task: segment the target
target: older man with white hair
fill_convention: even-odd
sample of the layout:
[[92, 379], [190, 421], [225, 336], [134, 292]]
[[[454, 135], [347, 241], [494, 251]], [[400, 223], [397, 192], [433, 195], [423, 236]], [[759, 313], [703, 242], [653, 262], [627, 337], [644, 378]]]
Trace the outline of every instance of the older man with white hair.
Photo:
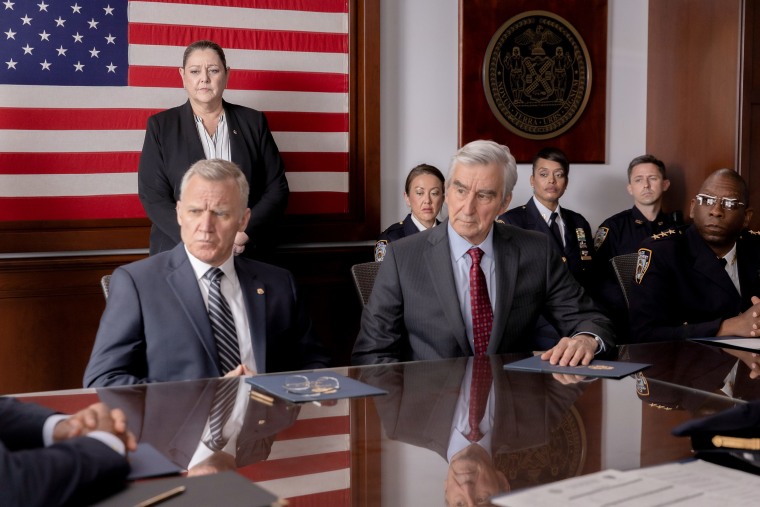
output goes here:
[[352, 362], [364, 364], [531, 351], [535, 348], [533, 339], [536, 320], [542, 314], [561, 331], [563, 338], [542, 357], [554, 364], [569, 365], [588, 364], [596, 354], [613, 346], [614, 337], [609, 320], [601, 314], [563, 265], [550, 236], [520, 229], [494, 221], [508, 207], [517, 178], [515, 159], [507, 147], [491, 141], [478, 140], [467, 144], [453, 156], [446, 184], [447, 220], [439, 226], [393, 243], [389, 247], [369, 301], [362, 315], [361, 328], [353, 350]]

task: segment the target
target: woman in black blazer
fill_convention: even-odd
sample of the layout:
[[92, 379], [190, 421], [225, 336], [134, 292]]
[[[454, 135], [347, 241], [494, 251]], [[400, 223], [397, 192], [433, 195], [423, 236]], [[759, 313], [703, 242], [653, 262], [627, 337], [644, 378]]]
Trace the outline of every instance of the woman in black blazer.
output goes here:
[[184, 104], [149, 117], [138, 172], [138, 195], [152, 223], [150, 238], [150, 255], [171, 249], [181, 241], [175, 208], [178, 199], [182, 176], [193, 163], [201, 159], [220, 158], [236, 163], [247, 177], [250, 187], [248, 206], [251, 210], [251, 218], [245, 231], [238, 234], [235, 240], [235, 254], [250, 253], [269, 235], [263, 233], [266, 226], [271, 226], [283, 215], [289, 194], [284, 165], [263, 113], [250, 108], [229, 103], [223, 100], [222, 95], [228, 81], [229, 73], [224, 52], [220, 46], [212, 41], [203, 40], [189, 44], [184, 53], [182, 66], [179, 70], [189, 100]]
[[403, 221], [395, 223], [382, 232], [376, 244], [375, 251], [375, 261], [383, 261], [387, 244], [390, 242], [429, 228], [439, 224], [437, 217], [441, 210], [444, 199], [444, 178], [440, 170], [433, 166], [426, 164], [420, 164], [412, 169], [406, 178], [404, 194], [404, 198], [407, 206], [411, 211]]

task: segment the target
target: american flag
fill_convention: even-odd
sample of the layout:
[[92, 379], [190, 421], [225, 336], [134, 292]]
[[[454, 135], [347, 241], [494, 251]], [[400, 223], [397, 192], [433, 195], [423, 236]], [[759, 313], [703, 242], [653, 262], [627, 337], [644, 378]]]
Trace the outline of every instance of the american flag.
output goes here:
[[231, 72], [225, 100], [264, 111], [285, 162], [291, 193], [288, 214], [344, 213], [348, 212], [349, 74], [347, 0], [49, 0], [0, 0], [0, 221], [104, 219], [146, 217], [137, 195], [137, 168], [148, 116], [187, 101], [179, 73], [184, 47], [197, 39], [211, 39], [225, 49]]

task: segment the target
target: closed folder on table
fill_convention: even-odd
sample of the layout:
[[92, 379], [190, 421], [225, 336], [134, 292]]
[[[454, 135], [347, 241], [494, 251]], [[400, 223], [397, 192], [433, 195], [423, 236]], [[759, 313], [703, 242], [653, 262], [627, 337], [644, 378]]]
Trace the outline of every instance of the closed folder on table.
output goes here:
[[651, 364], [616, 361], [611, 361], [593, 360], [588, 366], [561, 366], [549, 364], [549, 361], [542, 360], [540, 356], [536, 355], [525, 359], [503, 365], [505, 370], [509, 370], [576, 375], [590, 377], [610, 378], [619, 379], [645, 369], [651, 366]]

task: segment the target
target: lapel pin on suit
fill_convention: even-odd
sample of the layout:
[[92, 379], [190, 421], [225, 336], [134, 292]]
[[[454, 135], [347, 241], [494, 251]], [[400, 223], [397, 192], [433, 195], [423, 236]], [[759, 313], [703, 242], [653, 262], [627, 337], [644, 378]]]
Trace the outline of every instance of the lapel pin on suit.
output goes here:
[[237, 135], [237, 131], [233, 129], [233, 134], [236, 135]]
[[257, 294], [259, 295], [263, 295], [264, 293], [264, 289], [260, 288], [257, 289]]

